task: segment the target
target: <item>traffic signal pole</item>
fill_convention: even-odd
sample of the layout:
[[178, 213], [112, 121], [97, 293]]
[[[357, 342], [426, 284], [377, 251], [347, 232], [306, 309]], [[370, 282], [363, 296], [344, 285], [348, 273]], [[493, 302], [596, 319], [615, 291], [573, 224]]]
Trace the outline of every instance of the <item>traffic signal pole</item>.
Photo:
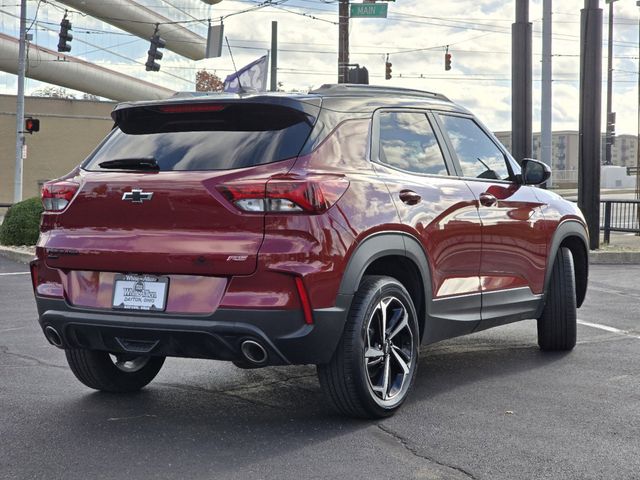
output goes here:
[[349, 45], [349, 0], [340, 0], [339, 7], [339, 36], [338, 71], [338, 83], [348, 83]]
[[603, 12], [599, 5], [599, 0], [584, 0], [584, 7], [581, 11], [580, 92], [579, 132], [579, 151], [578, 204], [586, 219], [590, 237], [590, 249], [594, 250], [599, 248], [600, 196], [600, 186], [601, 122], [602, 72], [602, 28]]
[[612, 111], [612, 100], [613, 54], [613, 40], [614, 0], [609, 0], [609, 7], [608, 30], [608, 52], [607, 75], [607, 110], [606, 133], [605, 156], [604, 165], [612, 165], [612, 158], [613, 132], [615, 125], [614, 117]]
[[26, 64], [26, 12], [27, 0], [21, 0], [20, 11], [20, 36], [19, 41], [18, 74], [17, 104], [16, 113], [16, 150], [14, 180], [14, 191], [13, 204], [22, 200], [23, 186], [23, 151], [25, 143], [24, 126], [24, 87]]
[[270, 87], [270, 91], [274, 92], [277, 91], [278, 86], [277, 81], [277, 67], [278, 57], [277, 53], [278, 47], [278, 21], [272, 21], [271, 51], [270, 50], [271, 56]]
[[552, 88], [552, 0], [543, 0], [543, 8], [542, 71], [541, 94], [541, 125], [540, 160], [552, 167], [552, 112], [553, 108], [552, 97], [553, 93]]

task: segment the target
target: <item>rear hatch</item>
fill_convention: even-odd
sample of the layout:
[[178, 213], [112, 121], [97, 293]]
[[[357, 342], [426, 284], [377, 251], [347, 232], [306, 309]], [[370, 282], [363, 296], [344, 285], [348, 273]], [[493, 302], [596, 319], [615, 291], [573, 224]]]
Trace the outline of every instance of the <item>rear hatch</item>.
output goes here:
[[272, 103], [265, 103], [270, 97], [262, 97], [264, 101], [252, 100], [197, 101], [125, 106], [114, 111], [116, 127], [82, 165], [76, 177], [65, 180], [79, 183], [78, 191], [68, 206], [59, 213], [48, 213], [53, 228], [44, 234], [48, 265], [54, 268], [124, 272], [211, 275], [239, 275], [252, 273], [256, 269], [258, 251], [264, 237], [264, 213], [242, 213], [223, 196], [224, 185], [248, 182], [254, 185], [264, 184], [275, 175], [286, 174], [303, 148], [317, 117], [318, 106], [305, 102], [293, 102], [287, 106], [285, 99], [275, 97]]

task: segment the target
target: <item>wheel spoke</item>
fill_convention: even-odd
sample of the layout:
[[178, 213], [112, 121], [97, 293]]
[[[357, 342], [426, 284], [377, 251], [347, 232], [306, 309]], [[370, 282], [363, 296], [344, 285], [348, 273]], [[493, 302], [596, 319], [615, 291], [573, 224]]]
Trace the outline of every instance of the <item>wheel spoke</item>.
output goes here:
[[396, 361], [403, 371], [404, 376], [408, 375], [410, 370], [410, 367], [403, 357], [399, 352], [398, 348], [394, 346], [391, 351]]
[[381, 340], [383, 343], [386, 339], [387, 314], [387, 308], [390, 301], [385, 302], [383, 298], [378, 306], [381, 311], [381, 325], [380, 334]]
[[390, 378], [390, 360], [389, 356], [386, 356], [384, 362], [383, 380], [382, 391], [382, 399], [385, 400], [388, 398], [388, 394]]
[[371, 368], [370, 369], [378, 366], [382, 363], [384, 359], [383, 357], [380, 357], [378, 358], [367, 362], [367, 368]]
[[404, 313], [401, 320], [389, 334], [387, 338], [392, 339], [405, 328], [409, 327], [408, 326], [408, 313], [403, 308], [403, 313]]
[[384, 356], [384, 352], [378, 348], [370, 347], [365, 351], [365, 358], [374, 359]]

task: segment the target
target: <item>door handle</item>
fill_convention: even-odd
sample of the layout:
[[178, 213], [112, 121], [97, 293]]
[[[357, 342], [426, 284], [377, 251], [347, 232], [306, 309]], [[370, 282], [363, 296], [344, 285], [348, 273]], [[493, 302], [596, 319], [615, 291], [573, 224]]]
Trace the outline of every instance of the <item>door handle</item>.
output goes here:
[[497, 198], [493, 195], [485, 192], [485, 193], [480, 194], [479, 199], [481, 205], [488, 207], [494, 206], [497, 202]]
[[399, 197], [402, 202], [408, 205], [414, 205], [418, 204], [421, 200], [421, 196], [415, 192], [410, 190], [404, 190], [400, 192]]

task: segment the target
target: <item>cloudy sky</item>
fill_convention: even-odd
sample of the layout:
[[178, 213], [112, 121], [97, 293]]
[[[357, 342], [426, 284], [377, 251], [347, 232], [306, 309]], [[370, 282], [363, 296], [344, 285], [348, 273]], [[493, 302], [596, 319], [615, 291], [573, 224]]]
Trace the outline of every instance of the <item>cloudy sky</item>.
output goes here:
[[[417, 0], [399, 0], [389, 4], [389, 19], [354, 19], [350, 21], [351, 62], [367, 66], [371, 83], [439, 91], [470, 108], [495, 131], [510, 129], [511, 26], [514, 17], [515, 1], [459, 0], [452, 2]], [[337, 2], [333, 0], [288, 0], [276, 7], [269, 7], [224, 18], [225, 32], [234, 50], [238, 68], [265, 54], [270, 46], [271, 20], [279, 21], [279, 79], [286, 90], [307, 88], [337, 81]], [[149, 42], [129, 35], [103, 22], [73, 12], [69, 15], [73, 25], [72, 55], [178, 90], [192, 90], [196, 70], [206, 68], [224, 78], [233, 68], [226, 48], [222, 57], [194, 62], [166, 51], [158, 73], [143, 71]], [[555, 0], [553, 11], [553, 48], [554, 130], [578, 129], [578, 95], [580, 12], [584, 2], [580, 0]], [[637, 130], [638, 13], [640, 9], [634, 0], [620, 0], [615, 4], [614, 71], [614, 109], [617, 113], [617, 132], [635, 134]], [[216, 24], [222, 17], [249, 9], [261, 2], [257, 0], [224, 0], [216, 6], [207, 6], [199, 0], [137, 0], [173, 20], [186, 20], [189, 28], [205, 36], [207, 21], [195, 22], [209, 18]], [[40, 2], [36, 22], [32, 28], [35, 43], [55, 49], [58, 27], [65, 6], [52, 0]], [[530, 16], [533, 23], [534, 130], [539, 130], [540, 76], [542, 13], [542, 0], [531, 0]], [[0, 32], [17, 35], [17, 0], [0, 0]], [[0, 93], [16, 93], [16, 76], [0, 72]], [[384, 63], [387, 52], [393, 65], [393, 80], [384, 80]], [[447, 44], [452, 55], [453, 70], [444, 72], [444, 53]], [[39, 2], [29, 1], [28, 17], [32, 22]], [[606, 51], [608, 11], [605, 7], [603, 55]], [[29, 80], [27, 84], [28, 93], [43, 87], [41, 83]], [[603, 102], [606, 85], [603, 81]], [[606, 58], [602, 69], [606, 73]]]

